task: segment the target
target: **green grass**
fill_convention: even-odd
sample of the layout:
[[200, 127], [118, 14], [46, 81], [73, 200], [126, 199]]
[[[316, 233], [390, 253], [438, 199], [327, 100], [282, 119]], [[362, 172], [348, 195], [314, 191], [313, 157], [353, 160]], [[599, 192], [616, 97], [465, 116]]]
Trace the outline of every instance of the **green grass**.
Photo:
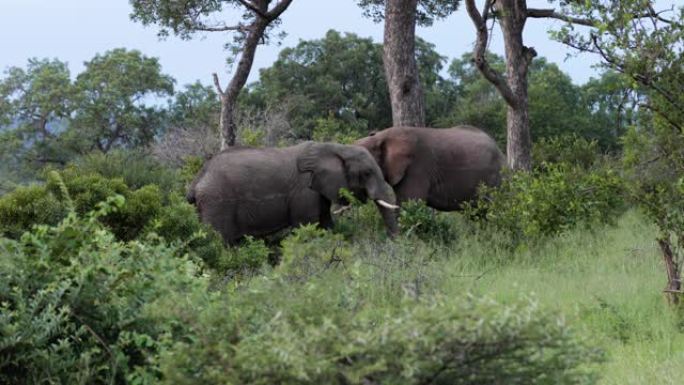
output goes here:
[[[665, 285], [665, 274], [655, 242], [655, 229], [638, 213], [631, 211], [621, 217], [615, 226], [598, 226], [591, 229], [577, 229], [550, 240], [515, 250], [505, 247], [499, 238], [470, 230], [454, 213], [455, 228], [463, 230], [450, 245], [425, 243], [414, 239], [400, 238], [394, 241], [379, 241], [375, 238], [356, 240], [351, 247], [353, 258], [359, 266], [367, 283], [363, 290], [365, 299], [379, 306], [400, 306], [407, 296], [422, 296], [439, 295], [453, 298], [469, 293], [476, 296], [487, 296], [504, 303], [526, 297], [535, 299], [540, 306], [560, 312], [577, 331], [606, 352], [606, 361], [595, 368], [601, 377], [600, 384], [673, 384], [684, 378], [684, 335], [680, 317], [668, 306], [662, 291]], [[319, 277], [333, 287], [348, 285], [349, 281], [341, 280], [338, 269]]]

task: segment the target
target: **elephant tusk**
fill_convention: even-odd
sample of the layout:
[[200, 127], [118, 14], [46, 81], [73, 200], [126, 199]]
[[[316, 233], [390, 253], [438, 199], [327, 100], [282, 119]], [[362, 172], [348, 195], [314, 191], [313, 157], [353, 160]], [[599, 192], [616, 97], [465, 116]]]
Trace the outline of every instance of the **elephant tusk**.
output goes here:
[[343, 206], [338, 209], [333, 211], [334, 216], [335, 215], [338, 215], [352, 208], [351, 204], [346, 206]]
[[400, 209], [400, 207], [396, 205], [391, 204], [381, 199], [377, 199], [376, 202], [381, 206], [390, 209], [396, 210]]

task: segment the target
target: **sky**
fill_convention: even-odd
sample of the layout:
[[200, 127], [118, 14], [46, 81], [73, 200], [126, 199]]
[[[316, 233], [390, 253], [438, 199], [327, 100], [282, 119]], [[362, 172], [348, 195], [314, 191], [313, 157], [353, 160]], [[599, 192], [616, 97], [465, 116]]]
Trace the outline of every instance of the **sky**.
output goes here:
[[[225, 60], [228, 54], [222, 47], [229, 37], [221, 33], [212, 33], [187, 41], [172, 37], [159, 41], [156, 26], [144, 27], [130, 19], [131, 6], [127, 0], [0, 0], [0, 73], [12, 66], [25, 67], [28, 58], [56, 58], [68, 63], [73, 77], [82, 70], [84, 61], [90, 60], [95, 54], [120, 47], [141, 50], [145, 55], [158, 57], [164, 72], [174, 77], [180, 86], [197, 80], [211, 85], [211, 74], [216, 71], [225, 85], [232, 73]], [[249, 82], [258, 80], [258, 69], [270, 66], [277, 58], [278, 53], [283, 47], [294, 46], [301, 40], [319, 39], [330, 29], [355, 33], [362, 37], [369, 37], [378, 42], [382, 42], [383, 26], [365, 17], [355, 0], [295, 0], [283, 15], [281, 29], [288, 33], [279, 46], [259, 46]], [[549, 39], [548, 30], [561, 27], [562, 21], [529, 19], [524, 34], [525, 45], [534, 47], [540, 56], [544, 56], [571, 76], [574, 82], [580, 84], [599, 73], [593, 66], [598, 60], [589, 54], [568, 57], [569, 50], [564, 46]], [[438, 52], [450, 60], [472, 50], [475, 39], [475, 30], [463, 5], [455, 14], [427, 28], [417, 28], [417, 35], [434, 44]], [[495, 31], [490, 48], [494, 52], [504, 54], [501, 34]], [[527, 7], [549, 8], [548, 0], [530, 0]]]

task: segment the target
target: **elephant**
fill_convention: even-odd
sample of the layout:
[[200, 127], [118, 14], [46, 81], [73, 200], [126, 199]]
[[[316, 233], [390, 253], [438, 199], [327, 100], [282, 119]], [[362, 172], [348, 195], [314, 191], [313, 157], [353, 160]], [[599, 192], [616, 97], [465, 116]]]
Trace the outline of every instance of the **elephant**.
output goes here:
[[305, 142], [290, 147], [272, 148], [231, 147], [219, 153], [206, 162], [190, 186], [186, 197], [189, 202], [195, 204], [201, 221], [210, 225], [218, 231], [227, 245], [235, 245], [244, 235], [265, 236], [286, 228], [315, 222], [324, 228], [330, 228], [333, 224], [330, 208], [332, 203], [345, 204], [344, 198], [339, 196], [339, 189], [346, 188], [360, 201], [374, 200], [383, 218], [390, 236], [398, 231], [395, 212], [398, 208], [393, 190], [384, 180], [382, 172], [370, 153], [362, 147], [332, 143]]
[[493, 139], [480, 129], [470, 126], [458, 126], [453, 128], [441, 129], [418, 127], [392, 127], [358, 140], [353, 144], [366, 148], [373, 156], [382, 169], [385, 179], [394, 189], [399, 204], [410, 199], [424, 200], [428, 206], [441, 211], [452, 211], [460, 209], [461, 203], [475, 198], [479, 184], [483, 183], [490, 186], [497, 186], [501, 179], [501, 171], [505, 164], [505, 157]]

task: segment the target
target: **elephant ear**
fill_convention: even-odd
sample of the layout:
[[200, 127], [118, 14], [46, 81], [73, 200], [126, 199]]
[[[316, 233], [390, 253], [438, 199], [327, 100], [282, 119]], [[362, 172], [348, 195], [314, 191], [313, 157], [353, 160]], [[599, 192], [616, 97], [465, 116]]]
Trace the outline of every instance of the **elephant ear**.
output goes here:
[[338, 195], [340, 188], [348, 188], [343, 160], [337, 154], [329, 144], [310, 143], [297, 160], [297, 167], [300, 172], [311, 172], [311, 177], [309, 187], [326, 197], [329, 201], [334, 202], [338, 200]]
[[416, 139], [406, 134], [389, 137], [383, 142], [383, 170], [386, 179], [390, 185], [395, 186], [404, 178], [406, 172], [414, 157], [415, 140]]

